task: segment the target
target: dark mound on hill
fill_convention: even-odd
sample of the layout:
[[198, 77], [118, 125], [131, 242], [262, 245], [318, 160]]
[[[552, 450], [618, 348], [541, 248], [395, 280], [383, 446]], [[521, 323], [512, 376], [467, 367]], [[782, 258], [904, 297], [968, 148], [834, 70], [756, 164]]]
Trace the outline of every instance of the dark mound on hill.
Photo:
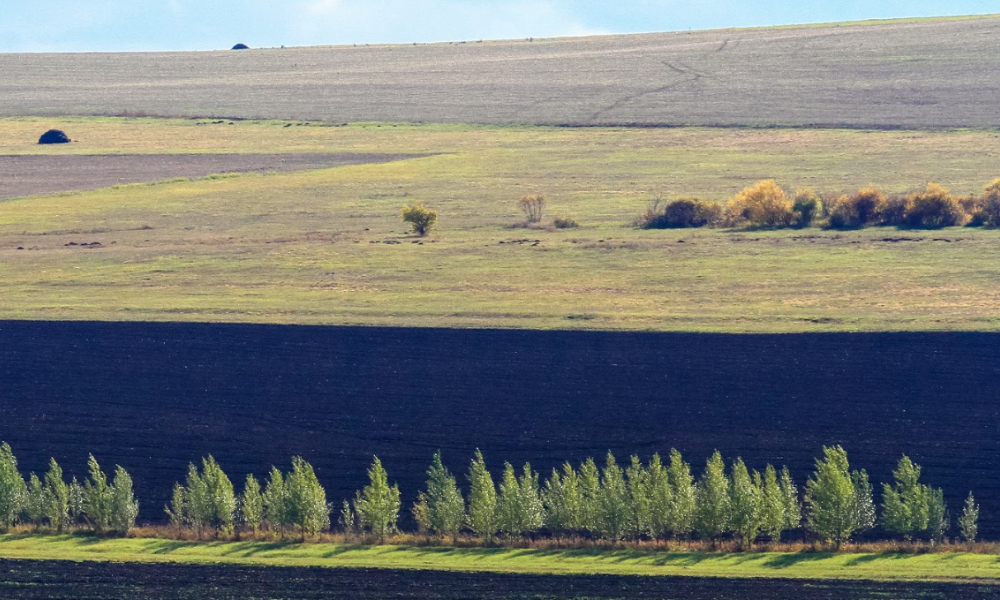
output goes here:
[[232, 47], [232, 50], [245, 50], [250, 49], [248, 45], [242, 43], [238, 43]]
[[378, 454], [409, 502], [424, 484], [426, 467], [437, 448], [464, 486], [468, 460], [479, 446], [493, 469], [530, 460], [544, 474], [564, 460], [576, 461], [612, 450], [620, 456], [681, 450], [699, 472], [714, 448], [731, 460], [741, 455], [751, 468], [787, 464], [802, 485], [825, 444], [843, 443], [856, 467], [867, 468], [875, 485], [886, 480], [903, 452], [924, 466], [925, 481], [945, 489], [953, 516], [971, 489], [982, 502], [982, 535], [1000, 536], [1000, 364], [996, 359], [1000, 334], [961, 333], [744, 335], [452, 330], [191, 324], [51, 322], [0, 322], [0, 438], [11, 443], [25, 470], [43, 471], [51, 455], [72, 475], [83, 476], [88, 451], [105, 464], [121, 464], [134, 475], [145, 520], [161, 519], [174, 482], [184, 477], [187, 462], [212, 452], [236, 482], [251, 472], [263, 477], [271, 464], [286, 466], [299, 453], [314, 464], [332, 502], [338, 503], [364, 484], [371, 455]]
[[46, 131], [40, 138], [38, 143], [43, 145], [52, 144], [58, 144], [69, 143], [71, 140], [62, 130], [53, 129], [52, 130]]

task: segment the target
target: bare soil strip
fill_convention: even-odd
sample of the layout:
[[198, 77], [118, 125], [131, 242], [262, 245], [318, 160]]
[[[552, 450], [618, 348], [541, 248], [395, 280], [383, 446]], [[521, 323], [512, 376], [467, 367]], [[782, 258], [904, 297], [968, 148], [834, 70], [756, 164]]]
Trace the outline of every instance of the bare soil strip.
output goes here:
[[989, 584], [968, 584], [762, 579], [732, 579], [680, 577], [554, 576], [283, 567], [268, 568], [212, 565], [168, 565], [0, 560], [0, 596], [9, 600], [48, 600], [67, 598], [82, 600], [499, 600], [743, 600], [868, 600], [979, 600], [994, 596], [998, 590]]
[[92, 190], [123, 184], [151, 182], [175, 178], [195, 178], [213, 174], [283, 172], [304, 171], [351, 165], [388, 162], [416, 157], [402, 154], [336, 154], [312, 153], [308, 154], [160, 154], [112, 155], [0, 155], [0, 199], [51, 193]]

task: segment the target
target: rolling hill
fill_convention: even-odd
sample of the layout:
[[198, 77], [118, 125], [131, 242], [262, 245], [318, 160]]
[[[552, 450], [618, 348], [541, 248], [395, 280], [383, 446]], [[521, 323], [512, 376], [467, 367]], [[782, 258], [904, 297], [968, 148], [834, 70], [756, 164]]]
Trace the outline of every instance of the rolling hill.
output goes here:
[[494, 124], [708, 126], [828, 126], [866, 128], [994, 127], [1000, 124], [993, 100], [1000, 92], [1000, 80], [996, 77], [1000, 52], [1000, 16], [975, 17], [542, 40], [350, 47], [290, 48], [243, 51], [105, 54], [0, 54], [0, 115], [98, 115], [209, 116], [339, 121], [395, 121]]

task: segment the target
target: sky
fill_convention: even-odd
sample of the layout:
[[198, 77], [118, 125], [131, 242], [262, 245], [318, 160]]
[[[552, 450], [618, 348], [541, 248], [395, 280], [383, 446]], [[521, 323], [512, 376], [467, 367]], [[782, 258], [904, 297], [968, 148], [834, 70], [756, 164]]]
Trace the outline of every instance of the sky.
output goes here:
[[258, 47], [427, 42], [648, 32], [909, 17], [1000, 13], [996, 0], [846, 0], [817, 2], [805, 0], [261, 0], [0, 0], [0, 52], [160, 51], [226, 49], [239, 42]]

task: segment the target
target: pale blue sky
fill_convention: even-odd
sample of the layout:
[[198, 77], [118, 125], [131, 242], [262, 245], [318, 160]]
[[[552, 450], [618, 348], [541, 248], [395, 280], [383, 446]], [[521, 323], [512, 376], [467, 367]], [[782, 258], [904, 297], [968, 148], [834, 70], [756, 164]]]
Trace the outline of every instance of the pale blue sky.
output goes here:
[[254, 47], [493, 39], [680, 30], [903, 17], [980, 14], [1000, 11], [995, 0], [883, 0], [849, 0], [818, 2], [799, 0], [760, 0], [756, 2], [729, 0], [622, 0], [611, 2], [580, 0], [0, 0], [0, 52], [46, 51], [194, 50], [227, 48], [240, 41]]

